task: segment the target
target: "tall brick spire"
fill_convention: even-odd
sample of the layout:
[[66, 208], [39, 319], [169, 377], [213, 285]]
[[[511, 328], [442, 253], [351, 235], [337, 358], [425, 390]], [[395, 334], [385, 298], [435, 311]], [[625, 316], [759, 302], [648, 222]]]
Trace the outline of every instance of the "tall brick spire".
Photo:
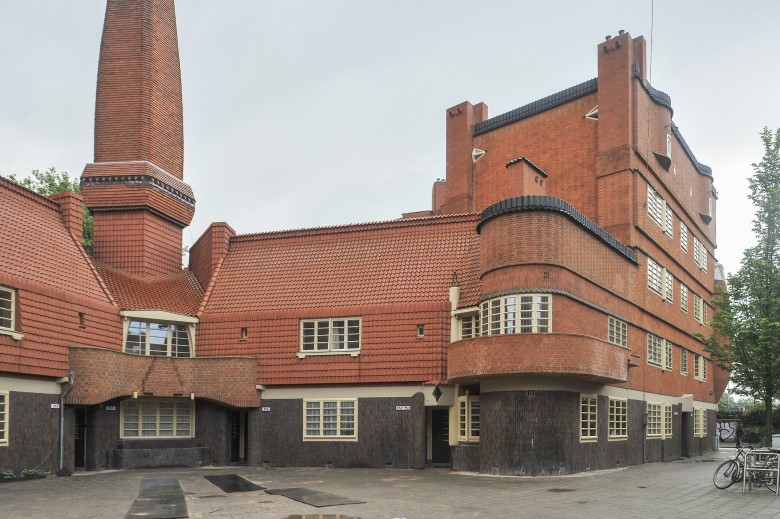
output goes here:
[[182, 229], [190, 224], [194, 211], [194, 197], [190, 186], [183, 182], [183, 125], [180, 72], [174, 0], [108, 0], [107, 4], [98, 70], [95, 118], [94, 163], [87, 165], [82, 175], [82, 191], [87, 205], [95, 217], [94, 253], [96, 258], [113, 266], [144, 275], [166, 274], [181, 269]]

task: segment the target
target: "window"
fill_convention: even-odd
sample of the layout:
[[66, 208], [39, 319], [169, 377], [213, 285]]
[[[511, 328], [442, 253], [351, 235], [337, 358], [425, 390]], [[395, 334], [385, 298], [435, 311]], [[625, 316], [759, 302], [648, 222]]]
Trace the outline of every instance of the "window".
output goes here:
[[609, 439], [628, 439], [628, 434], [627, 423], [628, 403], [626, 399], [621, 399], [609, 398]]
[[680, 372], [683, 376], [688, 374], [688, 355], [687, 350], [681, 348], [680, 367]]
[[417, 325], [417, 337], [420, 338], [424, 337], [425, 333], [425, 326], [421, 324]]
[[661, 196], [652, 186], [648, 184], [647, 201], [648, 213], [652, 220], [656, 222], [660, 227], [665, 227], [666, 211], [666, 204], [664, 200]]
[[136, 320], [130, 320], [127, 326], [126, 339], [124, 351], [131, 354], [142, 355], [178, 357], [192, 357], [191, 343], [188, 325], [166, 322], [160, 322]]
[[662, 423], [661, 404], [646, 402], [647, 424], [646, 434], [648, 438], [657, 437], [661, 437], [662, 433]]
[[707, 324], [707, 306], [703, 299], [694, 293], [694, 319], [698, 322], [705, 325]]
[[480, 306], [480, 324], [482, 336], [502, 334], [527, 333], [550, 333], [551, 315], [550, 296], [541, 294], [526, 294], [501, 297], [482, 302]]
[[194, 438], [193, 426], [194, 422], [194, 402], [190, 400], [171, 400], [134, 399], [122, 401], [121, 406], [121, 438], [149, 439], [162, 438]]
[[662, 366], [662, 358], [663, 354], [662, 349], [662, 344], [663, 340], [660, 338], [651, 334], [648, 334], [647, 339], [647, 363], [658, 366]]
[[664, 341], [665, 343], [665, 348], [664, 365], [666, 370], [673, 370], [673, 347], [672, 343], [668, 341]]
[[667, 404], [648, 402], [646, 403], [647, 421], [647, 427], [646, 432], [647, 438], [658, 438], [663, 439], [672, 437], [673, 425], [673, 416], [671, 404]]
[[672, 152], [672, 137], [669, 133], [668, 135], [667, 133], [666, 152], [667, 157], [671, 158]]
[[706, 248], [694, 235], [693, 239], [694, 245], [694, 262], [701, 270], [705, 272], [707, 271], [708, 257], [708, 253]]
[[5, 287], [0, 287], [0, 332], [5, 331], [10, 332], [14, 331], [16, 321], [15, 317], [16, 299], [16, 293], [15, 291]]
[[686, 253], [688, 252], [688, 230], [687, 226], [680, 221], [680, 246], [682, 250]]
[[673, 236], [673, 214], [671, 209], [667, 204], [666, 206], [665, 223], [664, 232], [670, 236]]
[[340, 399], [338, 400], [304, 400], [304, 440], [357, 440], [357, 410], [358, 404], [357, 399]]
[[458, 419], [459, 423], [458, 438], [461, 441], [467, 441], [474, 442], [479, 441], [480, 431], [480, 409], [479, 396], [466, 395], [458, 398]]
[[697, 437], [703, 438], [707, 436], [707, 409], [698, 409], [694, 408], [694, 436]]
[[469, 339], [478, 336], [479, 330], [479, 313], [462, 315], [459, 319], [460, 323], [460, 339]]
[[698, 354], [694, 354], [694, 378], [701, 381], [707, 381], [707, 369], [706, 358]]
[[580, 408], [580, 438], [581, 442], [591, 442], [597, 440], [597, 397], [594, 395], [581, 395]]
[[684, 284], [680, 283], [680, 303], [681, 311], [688, 314], [688, 294], [689, 290]]
[[624, 322], [610, 316], [608, 319], [608, 340], [609, 342], [620, 346], [627, 347], [627, 324]]
[[9, 392], [0, 392], [0, 446], [6, 446], [8, 445], [9, 401]]
[[673, 302], [673, 286], [674, 288], [673, 275], [654, 260], [648, 257], [648, 264], [647, 268], [648, 272], [648, 287], [669, 302]]
[[361, 346], [361, 318], [338, 318], [307, 320], [301, 320], [301, 352], [342, 352], [359, 351]]

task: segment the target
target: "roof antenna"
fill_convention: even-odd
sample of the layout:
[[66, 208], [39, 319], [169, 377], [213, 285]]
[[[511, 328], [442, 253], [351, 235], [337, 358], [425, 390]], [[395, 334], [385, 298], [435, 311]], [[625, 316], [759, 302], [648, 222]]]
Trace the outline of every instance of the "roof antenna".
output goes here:
[[648, 75], [648, 80], [652, 85], [652, 72], [653, 50], [653, 40], [654, 18], [654, 0], [651, 0], [651, 20], [650, 43], [650, 55]]

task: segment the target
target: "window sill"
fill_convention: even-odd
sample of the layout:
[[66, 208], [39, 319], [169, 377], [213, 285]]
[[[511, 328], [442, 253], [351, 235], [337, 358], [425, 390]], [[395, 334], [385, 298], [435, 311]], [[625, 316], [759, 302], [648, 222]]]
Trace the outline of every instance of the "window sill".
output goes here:
[[310, 356], [323, 356], [344, 355], [348, 355], [352, 357], [358, 357], [362, 353], [359, 350], [355, 351], [327, 351], [317, 352], [318, 351], [305, 352], [298, 351], [295, 355], [299, 358], [304, 358]]
[[625, 436], [621, 436], [619, 437], [608, 437], [608, 441], [612, 442], [615, 441], [627, 441], [629, 437]]
[[304, 437], [303, 441], [307, 442], [312, 441], [349, 442], [356, 442], [358, 441], [356, 437]]
[[0, 329], [0, 335], [5, 335], [10, 336], [15, 340], [21, 340], [24, 336], [24, 334], [19, 332], [11, 331], [13, 330]]

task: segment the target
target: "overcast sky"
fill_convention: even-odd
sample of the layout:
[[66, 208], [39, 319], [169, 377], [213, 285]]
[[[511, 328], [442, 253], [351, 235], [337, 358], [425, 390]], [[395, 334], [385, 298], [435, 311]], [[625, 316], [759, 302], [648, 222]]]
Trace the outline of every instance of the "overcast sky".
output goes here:
[[[672, 97], [674, 120], [699, 161], [712, 167], [718, 194], [718, 247], [715, 256], [732, 273], [738, 269], [743, 249], [751, 244], [752, 207], [747, 198], [747, 180], [763, 153], [758, 134], [763, 127], [780, 128], [780, 37], [780, 2], [640, 0], [631, 2], [447, 0], [338, 1], [182, 0], [176, 4], [184, 100], [185, 179], [193, 188], [197, 201], [195, 218], [184, 234], [185, 245], [191, 245], [212, 221], [227, 221], [239, 234], [394, 219], [404, 212], [430, 209], [432, 181], [445, 176], [445, 110], [461, 101], [486, 102], [492, 117], [597, 76], [597, 44], [620, 29], [645, 37], [652, 55], [651, 83]], [[0, 0], [0, 175], [21, 174], [53, 166], [77, 178], [93, 156], [93, 121], [97, 66], [105, 2], [100, 0]]]

